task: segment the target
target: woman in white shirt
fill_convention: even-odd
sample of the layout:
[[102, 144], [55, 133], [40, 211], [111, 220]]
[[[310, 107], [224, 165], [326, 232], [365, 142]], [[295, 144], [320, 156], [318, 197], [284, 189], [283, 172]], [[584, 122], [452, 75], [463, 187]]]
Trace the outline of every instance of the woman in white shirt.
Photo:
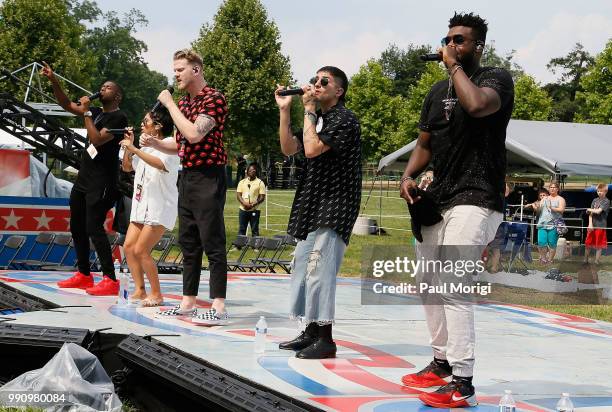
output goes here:
[[[124, 244], [127, 262], [135, 284], [135, 290], [129, 299], [141, 301], [141, 305], [146, 307], [157, 306], [163, 303], [156, 263], [151, 256], [151, 250], [166, 231], [174, 228], [177, 216], [177, 203], [178, 197], [177, 182], [179, 163], [178, 156], [165, 154], [151, 147], [138, 148], [134, 146], [134, 132], [130, 130], [125, 133], [124, 138], [120, 143], [124, 150], [122, 165], [124, 171], [135, 171], [133, 199], [129, 225]], [[155, 111], [146, 114], [141, 125], [142, 134], [163, 140], [172, 139], [173, 123], [167, 109], [161, 107]], [[146, 292], [144, 281], [145, 272], [150, 285], [150, 294]]]

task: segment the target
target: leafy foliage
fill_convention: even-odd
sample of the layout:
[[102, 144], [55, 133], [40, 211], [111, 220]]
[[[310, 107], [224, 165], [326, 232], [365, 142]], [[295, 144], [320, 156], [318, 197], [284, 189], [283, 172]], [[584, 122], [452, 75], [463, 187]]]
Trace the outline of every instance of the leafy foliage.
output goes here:
[[577, 121], [583, 122], [605, 124], [612, 124], [612, 39], [609, 39], [603, 51], [595, 58], [594, 63], [584, 75], [581, 79], [580, 85], [583, 91], [578, 91], [576, 100], [580, 102], [580, 108], [577, 114]]
[[393, 84], [392, 94], [401, 96], [408, 97], [409, 90], [419, 79], [426, 67], [426, 62], [422, 61], [419, 56], [426, 54], [431, 52], [431, 47], [424, 45], [417, 46], [410, 43], [404, 51], [392, 43], [387, 49], [383, 51], [378, 61], [381, 65], [383, 69], [383, 73], [392, 80]]
[[225, 0], [215, 16], [213, 24], [206, 24], [201, 28], [199, 37], [192, 45], [203, 57], [205, 77], [210, 84], [221, 91], [227, 98], [229, 109], [228, 123], [224, 133], [229, 147], [237, 152], [239, 147], [244, 151], [260, 156], [269, 152], [279, 153], [277, 132], [278, 122], [278, 109], [274, 100], [273, 93], [277, 84], [288, 84], [291, 79], [289, 59], [281, 53], [280, 35], [276, 24], [268, 19], [266, 10], [258, 0]]
[[516, 119], [527, 120], [538, 120], [543, 121], [548, 120], [552, 106], [552, 100], [548, 95], [536, 82], [530, 75], [522, 75], [515, 83], [515, 93], [514, 108], [512, 117]]

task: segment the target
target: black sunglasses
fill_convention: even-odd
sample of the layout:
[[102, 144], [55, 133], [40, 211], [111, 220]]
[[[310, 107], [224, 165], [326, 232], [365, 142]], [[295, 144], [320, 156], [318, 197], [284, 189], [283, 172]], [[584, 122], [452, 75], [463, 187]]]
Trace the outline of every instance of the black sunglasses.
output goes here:
[[329, 77], [323, 76], [324, 77], [318, 78], [320, 77], [314, 77], [309, 80], [310, 84], [315, 85], [320, 78], [320, 83], [324, 88], [326, 86], [329, 84]]
[[462, 34], [458, 34], [453, 36], [448, 36], [441, 39], [441, 42], [442, 46], [447, 46], [452, 40], [454, 44], [459, 45], [463, 44], [466, 40], [472, 40], [465, 38]]

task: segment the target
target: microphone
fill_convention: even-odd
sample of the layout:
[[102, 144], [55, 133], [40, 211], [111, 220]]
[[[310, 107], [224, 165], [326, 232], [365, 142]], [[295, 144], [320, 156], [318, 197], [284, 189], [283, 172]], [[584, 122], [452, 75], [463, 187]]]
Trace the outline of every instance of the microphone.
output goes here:
[[107, 132], [114, 135], [123, 135], [127, 130], [127, 128], [122, 128], [120, 129], [106, 129]]
[[[90, 101], [97, 99], [101, 97], [101, 92], [97, 91], [99, 92], [94, 93], [89, 96]], [[82, 104], [80, 103], [82, 102], [78, 101], [75, 103], [79, 106]]]
[[[153, 112], [155, 112], [161, 106], [162, 106], [161, 102], [158, 100], [157, 100], [150, 111]], [[173, 86], [172, 85], [168, 85], [165, 90], [168, 90], [170, 94], [173, 94], [174, 90]]]
[[418, 57], [423, 61], [442, 61], [442, 57], [440, 54], [436, 53], [432, 54], [425, 54]]
[[295, 89], [290, 89], [282, 90], [278, 91], [278, 95], [281, 96], [301, 95], [305, 94], [304, 93], [303, 89], [299, 88], [293, 88]]

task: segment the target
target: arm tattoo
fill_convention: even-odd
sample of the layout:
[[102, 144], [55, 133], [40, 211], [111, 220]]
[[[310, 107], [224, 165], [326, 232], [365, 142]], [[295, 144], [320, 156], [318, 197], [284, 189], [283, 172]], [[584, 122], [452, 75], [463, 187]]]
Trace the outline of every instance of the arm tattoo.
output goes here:
[[216, 120], [209, 116], [204, 114], [199, 114], [194, 123], [197, 129], [198, 133], [201, 137], [205, 137], [216, 125]]

